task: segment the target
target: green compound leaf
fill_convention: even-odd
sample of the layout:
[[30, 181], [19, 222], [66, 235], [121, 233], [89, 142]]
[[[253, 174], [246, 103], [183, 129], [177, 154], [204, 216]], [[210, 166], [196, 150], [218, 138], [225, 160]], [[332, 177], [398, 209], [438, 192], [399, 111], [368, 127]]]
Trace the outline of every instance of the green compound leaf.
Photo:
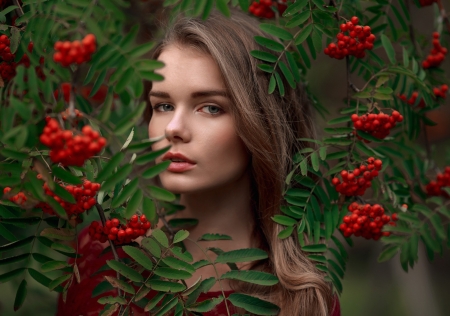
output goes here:
[[379, 256], [378, 258], [378, 262], [383, 262], [388, 260], [392, 258], [398, 252], [399, 246], [400, 245], [392, 245], [387, 247], [386, 247]]
[[184, 270], [180, 270], [167, 267], [160, 267], [156, 269], [155, 268], [154, 273], [157, 275], [164, 278], [169, 279], [177, 280], [181, 279], [183, 280], [188, 279], [192, 277], [192, 274], [189, 272]]
[[272, 303], [262, 300], [261, 299], [244, 294], [237, 293], [233, 293], [227, 298], [234, 306], [243, 308], [249, 312], [258, 315], [276, 315], [279, 313], [280, 309], [278, 306]]
[[141, 176], [146, 179], [153, 178], [162, 172], [166, 170], [169, 166], [171, 162], [170, 160], [166, 160], [168, 161], [164, 161], [156, 165], [151, 167], [145, 171], [143, 172]]
[[233, 270], [229, 271], [221, 276], [221, 279], [232, 279], [265, 286], [269, 286], [277, 284], [279, 281], [276, 276], [269, 273], [258, 271], [249, 270], [245, 270], [239, 271]]
[[148, 270], [152, 270], [153, 268], [153, 264], [150, 258], [142, 252], [142, 251], [135, 247], [129, 246], [123, 246], [122, 248], [124, 251], [126, 253], [138, 263], [146, 269]]
[[152, 197], [158, 200], [169, 202], [171, 202], [175, 200], [176, 198], [176, 196], [171, 192], [162, 188], [154, 186], [148, 186], [150, 192], [149, 192]]
[[217, 263], [229, 263], [246, 262], [264, 259], [266, 259], [268, 256], [266, 252], [260, 249], [256, 248], [249, 248], [245, 249], [240, 249], [222, 253], [218, 255], [215, 261]]
[[212, 310], [215, 306], [223, 301], [223, 296], [219, 296], [218, 298], [214, 298], [210, 299], [197, 303], [191, 305], [187, 308], [189, 311], [200, 312], [207, 312]]
[[389, 38], [384, 34], [382, 34], [381, 37], [381, 41], [384, 48], [389, 59], [392, 64], [396, 64], [395, 51], [391, 42]]
[[327, 251], [327, 246], [323, 244], [316, 244], [314, 245], [308, 245], [301, 248], [303, 251], [308, 252], [323, 252]]
[[257, 43], [273, 51], [278, 52], [282, 52], [284, 49], [284, 45], [274, 40], [259, 36], [255, 36], [254, 38]]
[[186, 230], [179, 230], [175, 235], [173, 241], [173, 243], [177, 243], [182, 241], [188, 237], [189, 236], [189, 232]]
[[228, 236], [229, 235], [217, 234], [210, 234], [208, 233], [203, 235], [196, 241], [207, 241], [224, 240], [232, 240], [232, 237]]
[[158, 280], [151, 280], [145, 285], [147, 286], [154, 290], [158, 291], [163, 292], [175, 293], [180, 292], [186, 289], [186, 286], [180, 283]]
[[135, 270], [120, 262], [115, 260], [108, 260], [107, 263], [109, 267], [118, 272], [129, 279], [135, 282], [143, 282], [143, 278], [141, 274]]
[[117, 279], [113, 277], [105, 276], [104, 278], [115, 288], [119, 288], [124, 291], [131, 294], [135, 294], [135, 290], [132, 285], [121, 280]]
[[14, 302], [14, 311], [17, 311], [23, 304], [25, 300], [27, 293], [27, 283], [25, 279], [23, 279], [19, 286], [17, 291], [16, 294]]
[[275, 25], [266, 23], [261, 23], [259, 26], [261, 30], [262, 30], [267, 33], [277, 37], [284, 40], [291, 40], [293, 39], [293, 35], [289, 32]]
[[260, 60], [272, 63], [276, 62], [278, 58], [274, 55], [268, 52], [256, 50], [253, 50], [250, 52], [251, 56], [252, 56]]
[[139, 165], [143, 165], [148, 163], [154, 160], [158, 157], [167, 152], [171, 147], [170, 145], [159, 150], [148, 153], [140, 156], [136, 158], [135, 163]]

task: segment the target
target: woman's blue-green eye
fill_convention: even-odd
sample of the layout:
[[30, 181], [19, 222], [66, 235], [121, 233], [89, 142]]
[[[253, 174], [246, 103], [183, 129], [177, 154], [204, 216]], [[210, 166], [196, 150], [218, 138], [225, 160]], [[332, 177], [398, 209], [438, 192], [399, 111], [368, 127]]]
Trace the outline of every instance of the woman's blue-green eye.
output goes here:
[[173, 110], [173, 106], [169, 104], [159, 104], [154, 107], [154, 109], [159, 111], [162, 112], [169, 111]]
[[221, 108], [217, 106], [211, 105], [207, 106], [202, 107], [204, 108], [209, 108], [209, 111], [206, 112], [213, 115], [216, 115], [220, 113], [221, 112]]

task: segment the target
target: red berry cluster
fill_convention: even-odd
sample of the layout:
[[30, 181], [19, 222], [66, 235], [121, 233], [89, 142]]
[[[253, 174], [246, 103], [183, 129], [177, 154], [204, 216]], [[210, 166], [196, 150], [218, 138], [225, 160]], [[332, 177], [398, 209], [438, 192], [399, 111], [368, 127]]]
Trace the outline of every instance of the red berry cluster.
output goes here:
[[[27, 196], [22, 192], [19, 192], [13, 196], [9, 198], [10, 201], [15, 203], [19, 205], [23, 205], [27, 200]], [[12, 189], [9, 187], [5, 187], [3, 191], [4, 195], [8, 195]]]
[[[437, 98], [441, 98], [445, 99], [446, 98], [446, 94], [449, 88], [447, 84], [444, 84], [439, 87], [434, 87], [433, 90], [434, 96]], [[405, 94], [399, 94], [398, 96], [402, 101], [406, 102], [411, 105], [414, 105], [419, 95], [418, 91], [414, 91], [409, 99], [407, 97]], [[417, 107], [421, 108], [425, 108], [425, 103], [423, 99], [421, 99], [417, 106]]]
[[[15, 55], [11, 53], [10, 46], [10, 39], [5, 35], [0, 35], [0, 58], [4, 60], [0, 65], [0, 75], [4, 81], [9, 81], [16, 76], [16, 68], [22, 63], [26, 68], [30, 68], [30, 60], [28, 55], [24, 54], [20, 61], [18, 63], [14, 63]], [[35, 69], [37, 75], [41, 80], [45, 80], [46, 77], [43, 71], [41, 66], [37, 66]], [[33, 42], [28, 43], [28, 51], [31, 53], [33, 50]], [[40, 65], [44, 65], [44, 57], [40, 57], [39, 61]]]
[[383, 226], [387, 224], [393, 226], [397, 226], [394, 221], [398, 220], [398, 216], [396, 212], [392, 216], [386, 215], [384, 209], [378, 204], [371, 205], [369, 204], [358, 204], [357, 202], [353, 202], [348, 206], [348, 210], [353, 214], [344, 216], [343, 222], [339, 227], [345, 237], [349, 237], [354, 234], [357, 237], [361, 236], [367, 239], [379, 240], [381, 236], [389, 236], [391, 232], [382, 232]]
[[91, 55], [95, 52], [96, 48], [96, 39], [94, 34], [88, 34], [80, 41], [77, 40], [73, 42], [67, 41], [63, 42], [57, 41], [54, 46], [55, 52], [53, 56], [53, 60], [58, 63], [62, 63], [62, 66], [67, 67], [74, 63], [79, 64], [89, 61], [91, 59]]
[[444, 84], [440, 86], [442, 87], [435, 87], [433, 88], [433, 92], [436, 97], [439, 97], [444, 99], [446, 98], [446, 94], [449, 88], [447, 84]]
[[92, 239], [98, 240], [102, 243], [106, 242], [108, 239], [114, 241], [115, 244], [125, 244], [129, 243], [137, 238], [146, 234], [147, 230], [151, 227], [151, 223], [147, 219], [145, 215], [137, 216], [139, 215], [133, 215], [129, 221], [128, 219], [126, 225], [120, 225], [120, 221], [116, 218], [110, 219], [112, 220], [107, 220], [104, 227], [97, 221], [92, 222], [89, 228], [89, 233]]
[[343, 170], [340, 174], [342, 178], [342, 183], [338, 177], [332, 178], [332, 183], [335, 187], [336, 191], [344, 195], [348, 196], [352, 196], [363, 195], [368, 187], [371, 187], [371, 181], [373, 178], [378, 176], [379, 171], [382, 167], [382, 161], [369, 156], [367, 160], [368, 166], [362, 165], [352, 171]]
[[283, 14], [287, 7], [285, 3], [287, 1], [285, 0], [278, 1], [266, 0], [260, 0], [259, 3], [255, 1], [253, 1], [249, 8], [249, 12], [253, 14], [253, 15], [257, 17], [266, 18], [270, 19], [275, 17], [275, 12], [270, 8], [275, 5], [276, 5], [279, 13], [281, 15]]
[[433, 35], [433, 48], [430, 53], [427, 57], [422, 63], [422, 67], [425, 69], [431, 68], [433, 67], [437, 67], [441, 64], [444, 59], [446, 54], [447, 54], [447, 48], [442, 47], [440, 43], [439, 38], [440, 36], [438, 32], [434, 32]]
[[[80, 214], [93, 207], [96, 203], [96, 199], [94, 198], [100, 188], [100, 184], [88, 180], [84, 180], [83, 183], [75, 186], [73, 185], [69, 185], [65, 186], [60, 184], [63, 188], [73, 196], [77, 203], [73, 204], [68, 202], [55, 195], [53, 191], [48, 187], [47, 183], [44, 183], [44, 190], [45, 194], [50, 196], [54, 198], [65, 210], [68, 215], [71, 216]], [[53, 215], [57, 215], [51, 207], [51, 206], [44, 202], [40, 202], [36, 207], [41, 208], [46, 213]]]
[[443, 192], [442, 187], [450, 187], [450, 167], [446, 167], [443, 173], [438, 174], [435, 180], [432, 181], [426, 185], [426, 190], [428, 195], [431, 196], [443, 196], [448, 197], [448, 195], [444, 190]]
[[[353, 122], [355, 129], [354, 134], [358, 137], [361, 141], [363, 138], [356, 134], [356, 130], [360, 130], [370, 134], [375, 137], [379, 139], [383, 139], [389, 135], [391, 129], [395, 127], [396, 123], [403, 121], [403, 116], [397, 111], [393, 111], [391, 115], [386, 114], [382, 113], [376, 114], [366, 114], [359, 116], [356, 114], [352, 114], [351, 118]], [[367, 140], [363, 140], [367, 143], [370, 142]]]
[[[376, 37], [371, 32], [370, 26], [363, 26], [357, 25], [359, 21], [355, 15], [346, 23], [340, 25], [341, 32], [337, 34], [337, 43], [330, 43], [324, 51], [325, 54], [337, 59], [342, 59], [346, 56], [351, 55], [357, 58], [363, 58], [365, 54], [364, 50], [371, 50]], [[348, 36], [343, 33], [348, 31]]]
[[100, 136], [98, 132], [93, 130], [88, 124], [82, 128], [82, 134], [74, 136], [72, 131], [62, 129], [56, 119], [48, 117], [46, 119], [47, 123], [40, 137], [41, 143], [51, 148], [50, 155], [51, 160], [55, 163], [60, 163], [65, 166], [73, 165], [74, 166], [82, 166], [86, 160], [100, 152], [106, 143], [106, 139]]

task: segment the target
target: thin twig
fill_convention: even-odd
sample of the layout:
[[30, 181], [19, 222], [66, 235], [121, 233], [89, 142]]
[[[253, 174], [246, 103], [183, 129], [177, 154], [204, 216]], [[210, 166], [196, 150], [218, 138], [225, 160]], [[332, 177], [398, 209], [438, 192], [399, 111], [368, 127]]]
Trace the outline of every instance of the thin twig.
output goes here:
[[436, 1], [439, 8], [440, 14], [441, 14], [440, 17], [445, 23], [447, 27], [448, 32], [450, 33], [450, 20], [448, 14], [447, 14], [445, 9], [443, 5], [441, 0], [438, 0]]
[[[105, 228], [106, 223], [106, 219], [103, 208], [102, 207], [99, 203], [96, 203], [96, 207], [103, 225]], [[111, 249], [112, 252], [114, 256], [115, 260], [120, 261], [120, 259], [117, 253], [114, 245], [112, 241], [113, 240], [108, 239]], [[121, 289], [118, 288], [118, 295], [122, 297], [122, 293]], [[118, 271], [117, 274], [117, 279], [120, 279], [120, 275]]]
[[19, 16], [19, 17], [23, 15], [24, 13], [22, 8], [18, 0], [13, 0], [14, 4], [19, 7], [18, 8], [17, 10], [16, 8], [16, 11]]

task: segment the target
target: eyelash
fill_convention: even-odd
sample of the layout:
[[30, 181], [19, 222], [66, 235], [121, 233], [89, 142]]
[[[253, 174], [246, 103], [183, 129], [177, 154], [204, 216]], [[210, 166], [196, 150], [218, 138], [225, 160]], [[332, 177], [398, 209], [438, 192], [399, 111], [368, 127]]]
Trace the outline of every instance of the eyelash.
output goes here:
[[[202, 106], [202, 108], [207, 107], [215, 107], [220, 111], [216, 113], [206, 113], [213, 116], [216, 116], [224, 113], [223, 108], [222, 110], [219, 106], [213, 105], [204, 105], [206, 106]], [[163, 105], [169, 105], [171, 104], [163, 103], [159, 103], [161, 104], [157, 104], [151, 108], [154, 109], [152, 110], [159, 112], [167, 112], [165, 111], [158, 111], [158, 108], [162, 106]]]

